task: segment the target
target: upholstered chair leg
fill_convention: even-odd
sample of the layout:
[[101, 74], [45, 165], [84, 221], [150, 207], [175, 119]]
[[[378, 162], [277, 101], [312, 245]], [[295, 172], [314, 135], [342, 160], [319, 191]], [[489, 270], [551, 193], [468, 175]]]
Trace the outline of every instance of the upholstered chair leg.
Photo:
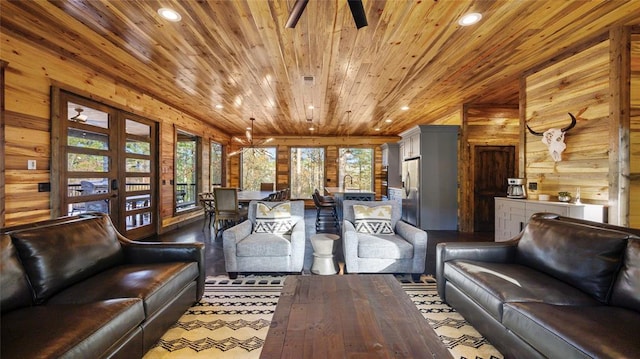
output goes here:
[[417, 273], [413, 273], [412, 275], [411, 273], [412, 279], [415, 282], [419, 282], [421, 277], [421, 274]]
[[228, 275], [230, 279], [237, 279], [238, 275], [238, 272], [228, 272]]

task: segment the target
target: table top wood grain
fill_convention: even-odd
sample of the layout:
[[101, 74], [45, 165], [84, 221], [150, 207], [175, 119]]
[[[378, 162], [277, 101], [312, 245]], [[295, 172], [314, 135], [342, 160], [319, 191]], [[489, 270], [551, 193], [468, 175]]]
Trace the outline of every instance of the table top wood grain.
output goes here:
[[266, 359], [281, 358], [303, 359], [318, 358], [451, 358], [449, 352], [397, 281], [392, 275], [365, 275], [297, 276], [289, 276], [285, 281], [260, 358]]

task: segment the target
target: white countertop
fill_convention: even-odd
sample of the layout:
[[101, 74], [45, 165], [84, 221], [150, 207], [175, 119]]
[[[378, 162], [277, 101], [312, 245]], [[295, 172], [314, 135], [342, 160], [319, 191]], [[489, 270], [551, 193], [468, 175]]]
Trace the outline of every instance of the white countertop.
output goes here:
[[530, 203], [549, 204], [564, 206], [600, 206], [605, 207], [602, 205], [595, 204], [581, 203], [577, 204], [573, 202], [562, 202], [555, 200], [556, 201], [552, 200], [545, 201], [534, 199], [527, 199], [529, 198], [524, 199], [516, 198], [500, 197], [494, 197], [502, 200], [517, 201], [522, 201]]
[[337, 194], [352, 193], [358, 193], [375, 194], [375, 192], [366, 190], [354, 189], [338, 187], [325, 187], [325, 191], [326, 191], [331, 195]]

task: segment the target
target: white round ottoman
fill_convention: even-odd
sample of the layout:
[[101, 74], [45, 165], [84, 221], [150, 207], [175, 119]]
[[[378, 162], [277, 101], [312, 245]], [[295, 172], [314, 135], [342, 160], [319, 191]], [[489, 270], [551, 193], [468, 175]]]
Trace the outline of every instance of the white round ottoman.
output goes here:
[[310, 237], [314, 252], [313, 254], [314, 258], [311, 270], [312, 273], [322, 275], [330, 275], [338, 273], [334, 259], [334, 249], [338, 239], [340, 238], [338, 235], [325, 233], [319, 233]]

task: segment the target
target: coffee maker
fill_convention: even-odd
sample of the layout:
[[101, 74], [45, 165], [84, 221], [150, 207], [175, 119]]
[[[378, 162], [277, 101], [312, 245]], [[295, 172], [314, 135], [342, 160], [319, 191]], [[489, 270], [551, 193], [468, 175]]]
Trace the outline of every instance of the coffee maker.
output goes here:
[[518, 198], [522, 199], [527, 197], [525, 185], [526, 180], [522, 178], [508, 178], [508, 182], [507, 197], [510, 198]]

